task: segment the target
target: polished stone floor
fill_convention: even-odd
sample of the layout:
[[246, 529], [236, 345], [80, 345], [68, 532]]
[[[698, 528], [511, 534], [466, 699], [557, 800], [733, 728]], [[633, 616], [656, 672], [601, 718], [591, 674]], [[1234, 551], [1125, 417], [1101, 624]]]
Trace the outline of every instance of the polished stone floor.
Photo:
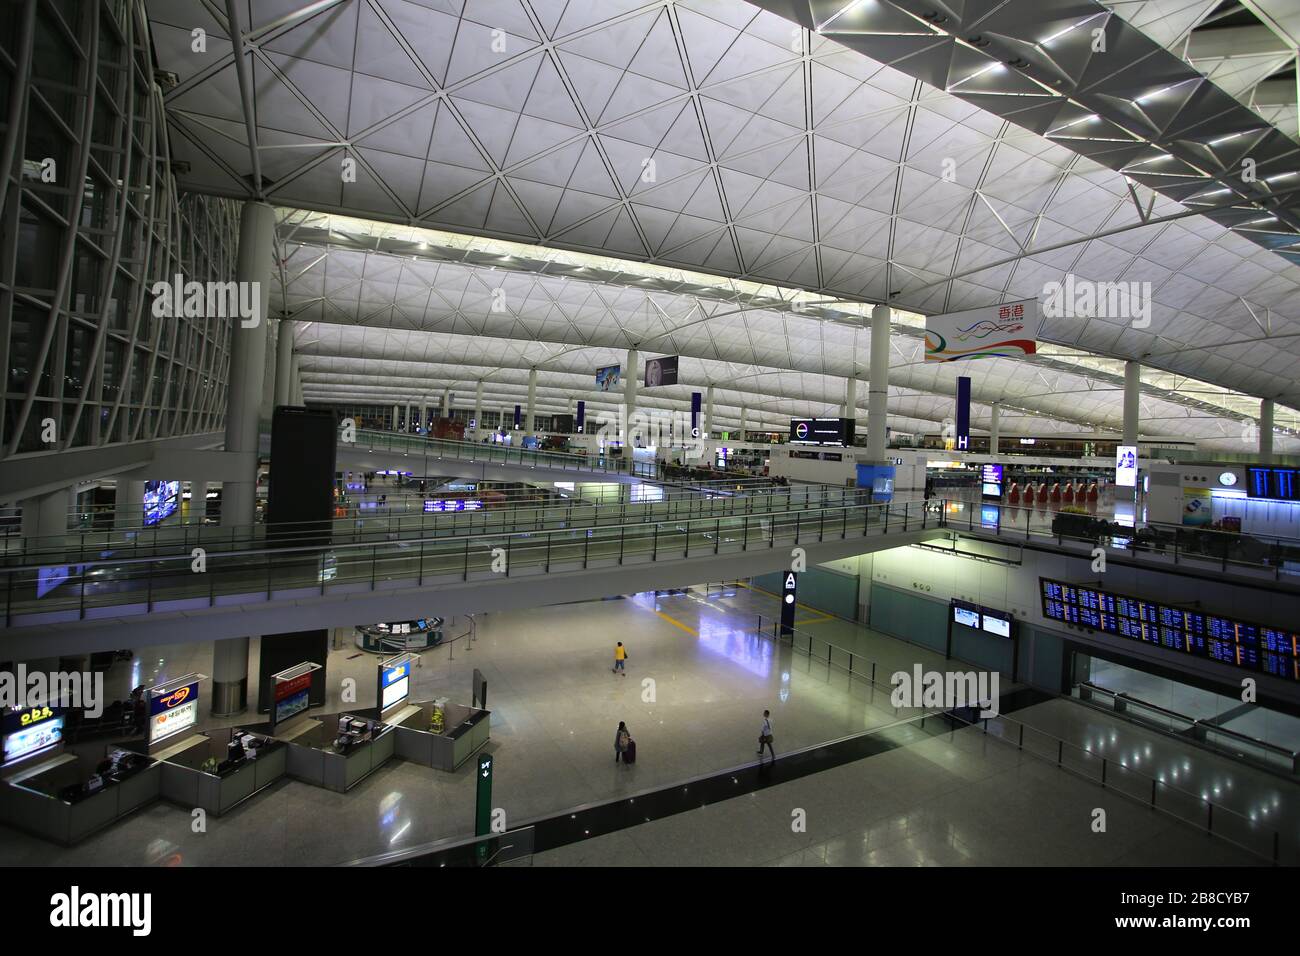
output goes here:
[[[494, 801], [513, 827], [575, 807], [645, 792], [751, 762], [763, 708], [772, 710], [778, 755], [890, 724], [909, 713], [892, 709], [886, 692], [756, 636], [778, 613], [775, 597], [743, 587], [716, 586], [476, 617], [474, 644], [464, 639], [426, 653], [414, 675], [414, 699], [450, 698], [468, 703], [474, 667], [487, 677], [496, 767]], [[973, 731], [963, 731], [908, 746], [731, 801], [648, 824], [659, 837], [645, 837], [640, 826], [545, 855], [552, 860], [578, 863], [589, 849], [596, 863], [627, 850], [629, 862], [669, 862], [675, 853], [695, 862], [969, 863], [1060, 862], [1235, 863], [1235, 850]], [[468, 766], [449, 775], [394, 759], [345, 795], [284, 780], [194, 834], [187, 809], [160, 801], [69, 850], [0, 827], [0, 864], [132, 865], [330, 864], [470, 833], [475, 782]], [[877, 664], [882, 675], [920, 663], [927, 669], [944, 667], [941, 655], [802, 607], [796, 625]], [[194, 670], [211, 674], [210, 647], [179, 645], [141, 651], [133, 663], [113, 668], [110, 696]], [[347, 709], [339, 695], [345, 677], [355, 678], [363, 707], [372, 704], [376, 658], [355, 648], [349, 631], [339, 631], [329, 664], [327, 713]], [[1067, 701], [1054, 703], [1065, 717], [1042, 718], [1043, 729], [1084, 740], [1103, 715]], [[639, 761], [631, 768], [613, 762], [614, 728], [625, 719], [638, 742]], [[1093, 834], [1079, 817], [1100, 805], [1110, 812], [1109, 835]], [[616, 640], [629, 648], [628, 677], [611, 673]], [[793, 806], [809, 809], [807, 834], [788, 833]], [[711, 850], [694, 827], [730, 834]], [[769, 817], [786, 830], [736, 832]], [[471, 622], [458, 618], [447, 633], [462, 634]]]
[[[989, 866], [1154, 865], [1179, 866], [1251, 865], [1260, 862], [1246, 853], [982, 735], [978, 730], [966, 729], [694, 810], [533, 855], [534, 866], [766, 866]], [[1105, 809], [1106, 832], [1093, 832], [1094, 810]], [[797, 833], [794, 822], [800, 810], [807, 829]]]

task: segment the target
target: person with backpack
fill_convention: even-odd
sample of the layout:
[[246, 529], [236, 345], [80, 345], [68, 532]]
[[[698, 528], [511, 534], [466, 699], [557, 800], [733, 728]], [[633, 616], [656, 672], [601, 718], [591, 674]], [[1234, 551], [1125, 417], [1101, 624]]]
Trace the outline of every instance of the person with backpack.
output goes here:
[[628, 656], [625, 648], [622, 642], [617, 642], [615, 653], [614, 666], [613, 670], [616, 674], [620, 672], [626, 677], [625, 664]]
[[635, 746], [625, 722], [620, 721], [616, 732], [615, 745], [615, 759], [617, 764], [621, 759], [626, 766], [635, 760]]
[[771, 754], [773, 762], [775, 761], [775, 755], [773, 747], [773, 740], [772, 725], [770, 719], [770, 711], [764, 709], [763, 718], [760, 728], [759, 747], [757, 752], [760, 757], [761, 764], [763, 753], [763, 747], [766, 746]]

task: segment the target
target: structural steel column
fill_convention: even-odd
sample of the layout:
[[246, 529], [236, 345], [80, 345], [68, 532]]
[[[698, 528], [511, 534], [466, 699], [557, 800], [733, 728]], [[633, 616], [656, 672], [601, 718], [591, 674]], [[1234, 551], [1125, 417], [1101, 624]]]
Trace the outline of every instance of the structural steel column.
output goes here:
[[477, 437], [483, 429], [483, 398], [484, 384], [483, 380], [479, 380], [476, 387], [475, 400], [474, 423], [474, 436]]
[[529, 370], [527, 401], [527, 409], [524, 422], [524, 431], [530, 434], [536, 434], [536, 396], [538, 371], [534, 367]]
[[637, 384], [638, 352], [637, 348], [630, 348], [627, 353], [626, 362], [623, 371], [625, 377], [625, 389], [624, 408], [626, 433], [623, 439], [629, 447], [634, 447], [632, 431], [632, 419], [636, 412]]
[[278, 325], [278, 333], [276, 345], [275, 383], [274, 404], [278, 406], [292, 404], [292, 396], [291, 381], [295, 323], [288, 320], [281, 320]]
[[1261, 404], [1259, 424], [1258, 445], [1259, 459], [1261, 464], [1271, 464], [1273, 460], [1274, 414], [1274, 399], [1262, 399]]
[[1123, 417], [1123, 445], [1134, 446], [1138, 445], [1140, 408], [1139, 403], [1141, 365], [1135, 361], [1126, 361], [1124, 369]]
[[143, 523], [143, 498], [145, 481], [119, 476], [116, 479], [114, 529], [139, 529]]
[[712, 436], [714, 421], [714, 388], [711, 384], [706, 391], [705, 406], [704, 438], [711, 438]]
[[887, 444], [887, 412], [889, 351], [891, 330], [890, 321], [891, 309], [886, 305], [880, 304], [873, 307], [871, 322], [870, 358], [868, 395], [867, 460], [874, 464], [884, 463]]
[[990, 419], [989, 452], [992, 456], [999, 454], [1000, 424], [1000, 406], [996, 404], [990, 405]]
[[[236, 466], [242, 479], [223, 482], [221, 520], [224, 527], [251, 526], [255, 520], [259, 441], [258, 408], [265, 374], [267, 341], [267, 318], [272, 267], [275, 212], [269, 204], [249, 201], [242, 207], [235, 279], [240, 283], [257, 283], [260, 321], [254, 327], [245, 327], [239, 319], [233, 320], [224, 450], [241, 457]], [[214, 642], [212, 712], [223, 717], [246, 710], [249, 637]], [[291, 374], [294, 367], [289, 347]]]
[[188, 517], [191, 522], [201, 524], [206, 516], [207, 506], [206, 507], [207, 481], [193, 480], [189, 483], [191, 496]]
[[845, 401], [842, 413], [842, 417], [856, 421], [857, 399], [857, 383], [856, 374], [852, 374], [846, 381]]

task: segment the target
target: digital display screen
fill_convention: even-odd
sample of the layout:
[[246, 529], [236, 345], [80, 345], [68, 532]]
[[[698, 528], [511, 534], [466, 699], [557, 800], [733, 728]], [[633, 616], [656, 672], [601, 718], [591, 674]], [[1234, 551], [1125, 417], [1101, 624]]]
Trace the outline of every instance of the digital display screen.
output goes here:
[[177, 511], [180, 498], [180, 481], [146, 481], [143, 498], [144, 526], [148, 527], [159, 523]]
[[954, 605], [953, 612], [954, 622], [966, 626], [978, 629], [980, 626], [980, 613], [976, 610], [960, 606]]
[[1287, 501], [1300, 500], [1300, 486], [1297, 482], [1298, 469], [1292, 468], [1251, 466], [1247, 470], [1247, 485], [1246, 489], [1248, 497]]
[[423, 503], [423, 511], [427, 513], [461, 511], [473, 511], [482, 510], [483, 504], [481, 500], [471, 499], [426, 499]]
[[1009, 618], [1004, 616], [991, 614], [986, 612], [981, 615], [983, 630], [1001, 637], [1010, 638], [1011, 634], [1011, 623]]
[[1189, 610], [1086, 587], [1079, 587], [1040, 577], [1043, 615], [1049, 619], [1085, 626], [1095, 630], [1244, 668], [1300, 681], [1300, 633], [1265, 626], [1252, 622]]
[[789, 442], [796, 444], [848, 446], [854, 442], [855, 426], [853, 419], [831, 418], [829, 419], [791, 419], [790, 427]]

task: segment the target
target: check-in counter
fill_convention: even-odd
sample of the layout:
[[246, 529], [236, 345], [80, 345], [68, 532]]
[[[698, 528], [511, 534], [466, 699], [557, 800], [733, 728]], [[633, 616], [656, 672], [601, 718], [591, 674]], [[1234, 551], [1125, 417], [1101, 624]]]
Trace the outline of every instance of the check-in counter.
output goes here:
[[[397, 755], [409, 761], [449, 772], [457, 769], [488, 741], [490, 733], [490, 711], [442, 701], [411, 704], [400, 718], [395, 720]], [[430, 729], [435, 706], [443, 712], [443, 730], [437, 734]]]
[[[160, 796], [161, 765], [147, 756], [113, 751], [116, 762], [112, 771], [96, 773], [100, 760], [70, 752], [65, 752], [8, 776], [0, 786], [0, 819], [15, 827], [65, 845], [73, 845]], [[87, 784], [94, 774], [104, 783], [97, 789], [88, 789]]]
[[194, 735], [154, 755], [162, 764], [161, 796], [187, 807], [197, 807], [219, 816], [286, 775], [288, 748], [283, 742], [256, 734], [239, 733], [241, 744], [232, 751], [230, 745], [231, 731], [223, 731], [219, 740], [204, 734]]
[[[324, 715], [318, 719], [308, 719], [294, 725], [294, 730], [276, 734], [287, 746], [287, 773], [296, 779], [338, 792], [346, 792], [394, 756], [396, 735], [393, 727], [372, 719], [356, 715]], [[347, 720], [351, 729], [344, 733], [340, 725], [343, 719]]]

